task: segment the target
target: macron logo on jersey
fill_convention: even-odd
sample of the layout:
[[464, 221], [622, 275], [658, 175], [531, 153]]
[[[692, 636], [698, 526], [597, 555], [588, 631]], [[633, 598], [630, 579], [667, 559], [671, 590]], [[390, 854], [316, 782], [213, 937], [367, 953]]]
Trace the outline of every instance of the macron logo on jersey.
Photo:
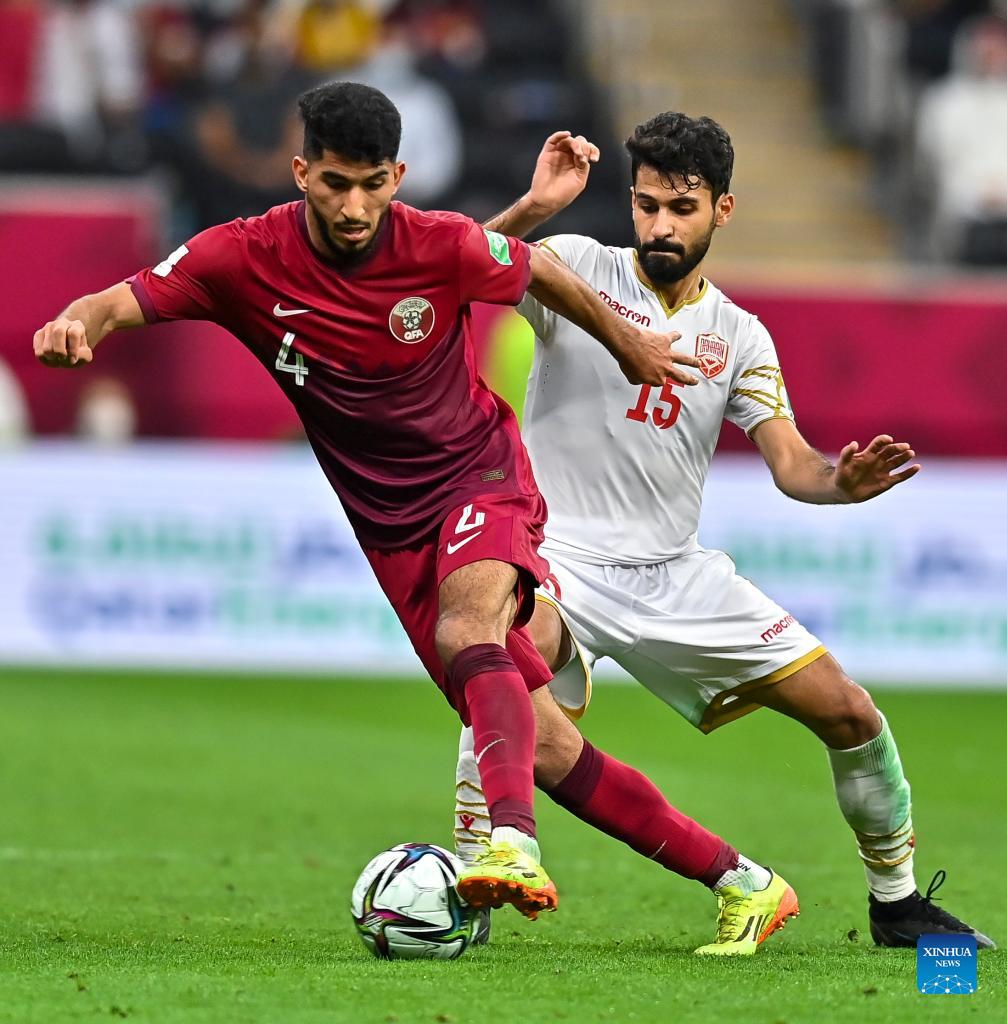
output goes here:
[[760, 634], [760, 637], [764, 643], [768, 643], [790, 626], [794, 624], [796, 620], [794, 619], [793, 615], [787, 615], [778, 622], [772, 625]]
[[605, 291], [599, 291], [598, 294], [610, 307], [620, 315], [629, 320], [643, 326], [650, 326], [651, 322], [649, 317], [634, 310], [622, 304], [617, 300], [612, 298]]

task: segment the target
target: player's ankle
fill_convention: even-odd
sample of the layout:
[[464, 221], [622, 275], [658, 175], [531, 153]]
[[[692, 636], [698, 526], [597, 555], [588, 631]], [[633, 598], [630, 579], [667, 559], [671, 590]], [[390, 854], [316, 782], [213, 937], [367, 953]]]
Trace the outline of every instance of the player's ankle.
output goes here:
[[711, 887], [715, 892], [729, 886], [740, 890], [747, 896], [754, 892], [763, 890], [770, 884], [773, 876], [771, 870], [739, 854], [737, 867], [725, 871]]
[[876, 902], [884, 904], [894, 904], [903, 901], [912, 901], [913, 896], [918, 892], [911, 858], [898, 865], [883, 868], [865, 865], [865, 871], [869, 892]]
[[492, 844], [503, 843], [508, 843], [530, 856], [538, 863], [541, 857], [539, 845], [536, 838], [513, 826], [507, 826], [493, 827], [491, 834], [491, 840]]

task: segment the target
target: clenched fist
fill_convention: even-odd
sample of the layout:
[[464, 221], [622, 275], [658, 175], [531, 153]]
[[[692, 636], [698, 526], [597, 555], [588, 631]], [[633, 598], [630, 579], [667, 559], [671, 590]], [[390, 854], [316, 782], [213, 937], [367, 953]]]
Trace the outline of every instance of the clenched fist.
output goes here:
[[72, 367], [79, 366], [92, 362], [93, 352], [88, 343], [84, 323], [79, 320], [70, 320], [64, 316], [49, 322], [34, 334], [33, 343], [35, 356], [47, 366], [60, 367]]

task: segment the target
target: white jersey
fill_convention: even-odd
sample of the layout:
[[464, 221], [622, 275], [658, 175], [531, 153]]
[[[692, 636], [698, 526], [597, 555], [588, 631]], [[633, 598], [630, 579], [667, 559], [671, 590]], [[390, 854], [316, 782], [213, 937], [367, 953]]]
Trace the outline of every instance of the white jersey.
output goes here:
[[681, 333], [674, 347], [698, 356], [704, 366], [697, 386], [666, 385], [662, 388], [629, 384], [610, 354], [592, 338], [527, 295], [518, 309], [532, 324], [537, 338], [526, 400], [523, 430], [536, 478], [549, 506], [544, 555], [553, 550], [586, 563], [618, 565], [653, 564], [695, 550], [704, 483], [724, 418], [749, 432], [768, 418], [793, 418], [771, 336], [755, 316], [739, 308], [707, 280], [696, 297], [671, 310], [637, 274], [635, 249], [607, 247], [585, 236], [559, 234], [540, 243], [587, 281], [614, 310], [634, 323], [655, 331]]

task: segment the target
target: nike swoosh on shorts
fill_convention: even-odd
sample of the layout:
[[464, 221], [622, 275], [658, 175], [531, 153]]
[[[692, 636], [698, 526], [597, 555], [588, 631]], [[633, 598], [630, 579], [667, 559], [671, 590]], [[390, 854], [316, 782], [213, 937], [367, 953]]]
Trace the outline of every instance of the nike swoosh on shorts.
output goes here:
[[311, 309], [303, 309], [299, 308], [295, 309], [283, 309], [278, 302], [273, 309], [273, 314], [278, 317], [286, 317], [311, 312]]
[[480, 531], [464, 538], [456, 543], [449, 542], [446, 547], [446, 552], [449, 556], [454, 553], [470, 541], [476, 539], [484, 531]]

